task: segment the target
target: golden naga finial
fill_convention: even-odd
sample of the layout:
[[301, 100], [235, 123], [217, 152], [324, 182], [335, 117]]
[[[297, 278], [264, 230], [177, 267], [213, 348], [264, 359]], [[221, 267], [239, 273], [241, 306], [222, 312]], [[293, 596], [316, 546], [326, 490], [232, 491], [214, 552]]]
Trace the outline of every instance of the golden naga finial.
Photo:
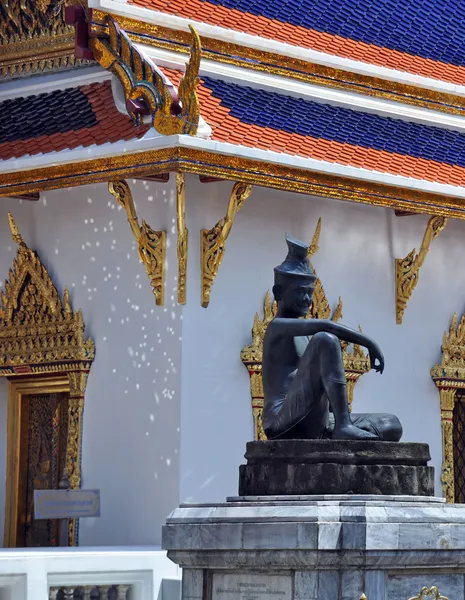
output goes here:
[[201, 285], [201, 306], [205, 308], [209, 305], [211, 288], [215, 279], [225, 251], [225, 244], [229, 235], [237, 213], [251, 194], [252, 190], [252, 185], [238, 182], [233, 187], [228, 205], [226, 216], [222, 219], [212, 228], [208, 230], [204, 228], [201, 233], [202, 280]]
[[321, 232], [322, 218], [321, 220], [321, 216], [318, 220], [316, 228], [310, 245], [308, 251], [308, 257], [310, 258], [319, 250], [319, 246], [318, 244]]
[[15, 221], [11, 213], [9, 212], [8, 214], [9, 224], [12, 236], [13, 241], [21, 247], [19, 248], [26, 248], [26, 245], [19, 231]]
[[201, 57], [201, 45], [199, 35], [193, 27], [189, 26], [192, 36], [191, 54], [184, 75], [179, 84], [178, 91], [160, 69], [128, 35], [111, 15], [106, 15], [105, 24], [108, 28], [108, 37], [90, 37], [89, 45], [95, 59], [103, 68], [111, 72], [121, 83], [126, 103], [126, 109], [137, 125], [141, 124], [143, 116], [151, 115], [153, 127], [162, 135], [186, 134], [195, 136], [198, 129], [200, 114], [199, 103], [196, 91], [199, 80], [198, 74]]
[[404, 259], [396, 259], [396, 323], [401, 325], [405, 309], [414, 289], [418, 282], [420, 268], [423, 264], [430, 247], [431, 242], [436, 238], [446, 225], [447, 221], [446, 217], [434, 216], [429, 219], [421, 245], [420, 250], [417, 255], [414, 248]]
[[129, 186], [125, 180], [120, 180], [108, 183], [109, 191], [116, 199], [121, 206], [125, 209], [130, 227], [138, 244], [139, 256], [141, 261], [145, 266], [146, 271], [150, 281], [157, 305], [163, 305], [164, 299], [165, 262], [166, 246], [166, 232], [162, 231], [154, 231], [143, 219], [140, 226], [132, 196]]

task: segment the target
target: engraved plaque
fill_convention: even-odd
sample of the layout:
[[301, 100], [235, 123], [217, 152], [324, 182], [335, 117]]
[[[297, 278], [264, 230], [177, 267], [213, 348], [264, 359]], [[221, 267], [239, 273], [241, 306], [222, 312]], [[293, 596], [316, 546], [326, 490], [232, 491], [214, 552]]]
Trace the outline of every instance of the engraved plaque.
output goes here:
[[292, 600], [292, 575], [270, 575], [266, 574], [262, 575], [250, 574], [214, 574], [212, 584], [212, 600]]

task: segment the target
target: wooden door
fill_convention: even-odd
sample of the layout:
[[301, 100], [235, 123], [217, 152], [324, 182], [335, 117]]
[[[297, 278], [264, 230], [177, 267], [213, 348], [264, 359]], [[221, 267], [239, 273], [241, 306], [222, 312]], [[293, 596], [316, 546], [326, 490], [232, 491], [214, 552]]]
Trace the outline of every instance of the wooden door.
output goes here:
[[69, 394], [61, 391], [61, 393], [47, 393], [27, 394], [21, 396], [20, 421], [19, 464], [16, 542], [15, 547], [58, 547], [60, 538], [59, 522], [55, 520], [34, 520], [34, 490], [58, 489], [66, 462], [66, 456]]

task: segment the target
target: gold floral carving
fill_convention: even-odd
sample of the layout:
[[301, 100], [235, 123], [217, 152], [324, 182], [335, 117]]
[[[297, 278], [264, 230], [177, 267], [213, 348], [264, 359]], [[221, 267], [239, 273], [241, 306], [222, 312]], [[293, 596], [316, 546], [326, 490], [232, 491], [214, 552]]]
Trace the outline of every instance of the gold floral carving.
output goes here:
[[210, 301], [210, 297], [211, 289], [224, 255], [226, 241], [229, 235], [237, 213], [251, 194], [253, 185], [241, 183], [236, 183], [233, 187], [229, 201], [226, 216], [219, 221], [214, 227], [208, 230], [204, 228], [201, 232], [201, 303], [202, 307], [206, 308]]
[[141, 226], [139, 223], [133, 199], [128, 183], [123, 180], [110, 182], [108, 185], [109, 192], [115, 197], [120, 205], [125, 209], [130, 227], [138, 244], [139, 256], [141, 261], [145, 266], [146, 271], [150, 281], [157, 305], [163, 305], [164, 299], [165, 262], [166, 248], [166, 232], [162, 231], [154, 231], [143, 219]]
[[440, 393], [441, 422], [443, 443], [442, 483], [444, 495], [447, 502], [451, 503], [455, 502], [455, 485], [453, 439], [453, 413], [458, 391], [465, 389], [465, 313], [458, 322], [458, 315], [454, 312], [448, 332], [444, 333], [441, 347], [442, 351], [441, 363], [434, 366], [431, 370], [431, 375]]
[[185, 222], [185, 174], [179, 171], [176, 175], [177, 214], [177, 232], [178, 278], [178, 304], [186, 304], [186, 285], [187, 271], [188, 249], [188, 231]]
[[73, 4], [73, 0], [0, 0], [0, 73], [3, 77], [22, 76], [44, 71], [68, 68], [80, 62], [74, 58], [74, 28], [66, 25], [64, 18], [64, 7]]
[[[67, 288], [61, 298], [46, 269], [35, 252], [28, 248], [21, 235], [11, 214], [8, 214], [13, 241], [19, 246], [1, 297], [0, 310], [0, 376], [67, 374], [69, 382], [68, 434], [66, 462], [67, 473], [72, 488], [80, 488], [81, 478], [82, 418], [87, 377], [95, 355], [94, 341], [84, 338], [84, 323], [81, 311], [73, 312]], [[77, 524], [75, 520], [69, 520], [69, 538], [71, 545], [77, 544]]]
[[[198, 76], [201, 54], [200, 38], [194, 28], [190, 26], [192, 37], [191, 56], [186, 68], [185, 74], [179, 85], [178, 96], [180, 102], [176, 102], [176, 93], [163, 74], [149, 58], [144, 56], [142, 51], [137, 48], [124, 30], [120, 29], [113, 17], [107, 15], [105, 20], [109, 33], [109, 38], [96, 37], [90, 38], [89, 45], [94, 57], [101, 66], [115, 75], [121, 83], [126, 101], [138, 102], [141, 98], [145, 103], [152, 118], [152, 124], [158, 132], [165, 135], [182, 134], [196, 135], [200, 116], [198, 99], [196, 91], [199, 80]], [[140, 123], [140, 114], [129, 111], [136, 123]]]
[[397, 324], [401, 324], [406, 306], [418, 281], [420, 268], [423, 264], [430, 247], [431, 242], [435, 239], [444, 228], [446, 224], [446, 218], [434, 216], [429, 219], [418, 255], [415, 248], [403, 259], [396, 259], [396, 320]]
[[[269, 324], [276, 314], [277, 307], [275, 302], [272, 303], [269, 290], [265, 297], [262, 319], [256, 312], [252, 329], [252, 343], [244, 347], [241, 353], [241, 360], [249, 371], [254, 427], [254, 439], [261, 440], [267, 439], [261, 423], [264, 398], [262, 376], [263, 344], [264, 335]], [[361, 347], [356, 345], [350, 346], [344, 342], [341, 342], [344, 366], [347, 382], [347, 394], [350, 411], [352, 408], [354, 388], [357, 381], [362, 375], [370, 370], [370, 363], [368, 355], [364, 353]], [[334, 310], [332, 310], [319, 276], [316, 278], [312, 304], [305, 318], [331, 319], [336, 322], [342, 318], [342, 299], [340, 298]], [[321, 219], [319, 219], [312, 241], [309, 247], [309, 257], [313, 256], [318, 250], [318, 243], [321, 230]]]
[[429, 588], [425, 586], [420, 591], [418, 595], [411, 598], [408, 600], [425, 600], [430, 597], [432, 600], [449, 600], [444, 596], [440, 595], [439, 589], [435, 586]]

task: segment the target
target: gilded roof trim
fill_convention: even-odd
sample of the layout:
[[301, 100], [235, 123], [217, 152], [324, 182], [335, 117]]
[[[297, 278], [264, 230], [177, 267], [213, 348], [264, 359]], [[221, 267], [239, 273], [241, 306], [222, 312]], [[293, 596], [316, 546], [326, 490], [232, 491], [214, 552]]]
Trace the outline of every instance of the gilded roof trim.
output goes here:
[[0, 11], [0, 55], [0, 75], [6, 78], [24, 76], [37, 73], [64, 69], [79, 65], [82, 61], [75, 58], [74, 49], [74, 28], [65, 24], [64, 15], [65, 6], [73, 3], [73, 0], [55, 0], [49, 3], [31, 2], [22, 2], [18, 0], [11, 0], [3, 5], [4, 14]]
[[424, 192], [346, 177], [326, 174], [285, 165], [279, 165], [255, 159], [224, 155], [196, 148], [178, 147], [146, 151], [116, 156], [3, 174], [0, 196], [11, 196], [81, 185], [105, 182], [111, 179], [126, 178], [170, 172], [183, 172], [223, 179], [238, 181], [285, 191], [315, 195], [411, 212], [450, 217], [465, 220], [465, 199]]
[[[329, 87], [430, 109], [450, 114], [465, 115], [465, 97], [364, 75], [313, 63], [274, 53], [267, 52], [244, 46], [201, 36], [203, 58], [266, 73], [272, 75], [288, 77], [307, 83]], [[131, 39], [137, 43], [186, 54], [190, 51], [190, 32], [177, 30], [113, 14], [111, 15], [127, 33]], [[98, 35], [108, 33], [104, 24], [107, 13], [93, 9], [91, 15], [92, 20], [91, 29], [93, 34]]]

